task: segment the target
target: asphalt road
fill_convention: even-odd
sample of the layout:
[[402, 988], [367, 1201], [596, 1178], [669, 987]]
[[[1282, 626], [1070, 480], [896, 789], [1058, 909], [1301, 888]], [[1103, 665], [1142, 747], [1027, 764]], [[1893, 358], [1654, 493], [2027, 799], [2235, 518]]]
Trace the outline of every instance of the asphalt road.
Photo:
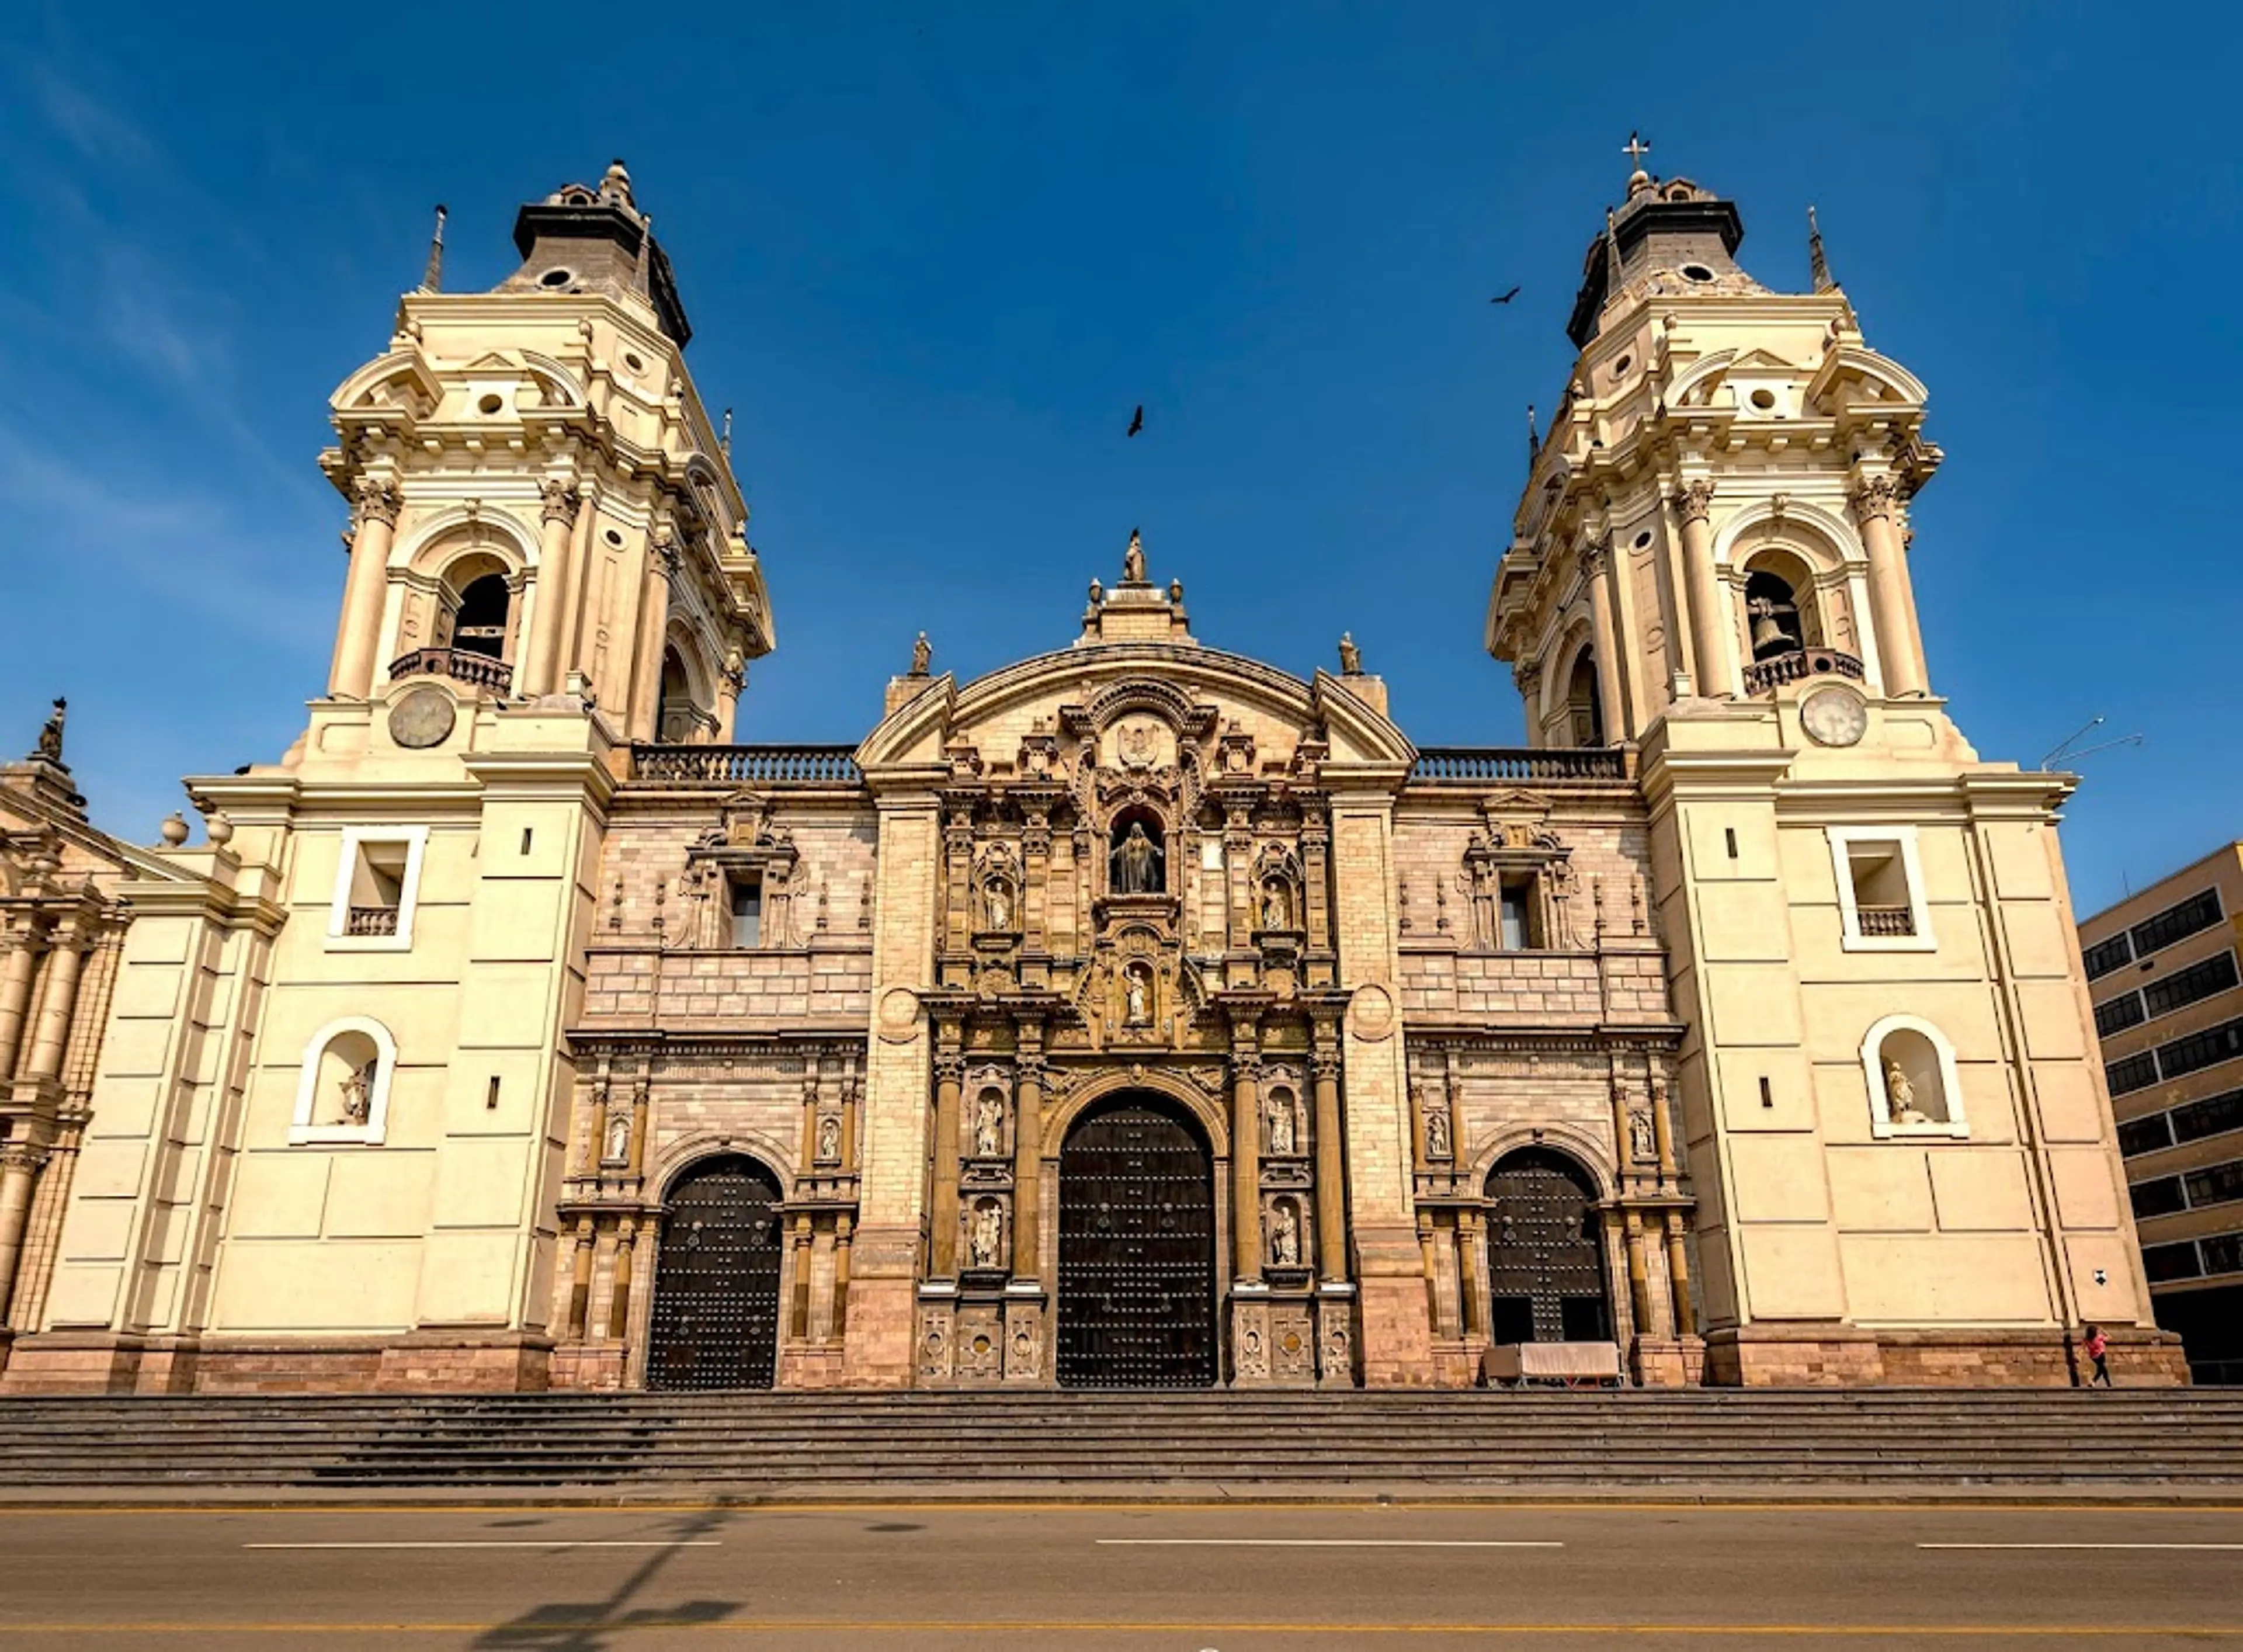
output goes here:
[[926, 1652], [1051, 1648], [1076, 1652], [1268, 1652], [1276, 1648], [1543, 1648], [2195, 1646], [2243, 1642], [2243, 1509], [1228, 1507], [1039, 1507], [854, 1506], [768, 1509], [6, 1510], [0, 1521], [0, 1649], [532, 1649], [545, 1652], [738, 1648], [830, 1652]]

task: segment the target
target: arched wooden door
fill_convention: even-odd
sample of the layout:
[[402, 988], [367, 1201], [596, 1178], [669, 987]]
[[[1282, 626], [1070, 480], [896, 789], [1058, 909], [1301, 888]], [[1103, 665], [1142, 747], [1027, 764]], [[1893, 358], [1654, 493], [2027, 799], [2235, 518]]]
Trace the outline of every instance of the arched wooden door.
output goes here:
[[783, 1239], [777, 1177], [754, 1159], [731, 1155], [704, 1161], [688, 1170], [671, 1188], [656, 1271], [646, 1378], [650, 1389], [692, 1390], [771, 1387], [775, 1375]]
[[1546, 1149], [1529, 1148], [1505, 1156], [1494, 1168], [1487, 1183], [1492, 1340], [1499, 1344], [1610, 1340], [1613, 1333], [1600, 1217], [1587, 1175], [1565, 1155]]
[[1065, 1387], [1172, 1388], [1210, 1386], [1216, 1379], [1214, 1190], [1210, 1153], [1196, 1131], [1162, 1107], [1133, 1100], [1095, 1112], [1077, 1122], [1066, 1138], [1060, 1159], [1056, 1365], [1059, 1383]]

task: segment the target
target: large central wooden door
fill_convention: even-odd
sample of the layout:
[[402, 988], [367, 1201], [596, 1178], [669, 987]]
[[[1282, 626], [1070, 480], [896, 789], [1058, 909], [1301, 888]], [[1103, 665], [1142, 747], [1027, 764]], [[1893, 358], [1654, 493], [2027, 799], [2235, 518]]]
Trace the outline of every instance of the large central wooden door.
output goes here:
[[650, 1389], [695, 1390], [771, 1387], [775, 1377], [782, 1248], [779, 1187], [771, 1174], [752, 1159], [735, 1156], [707, 1160], [689, 1170], [670, 1190], [656, 1273], [646, 1379]]
[[1124, 1388], [1205, 1387], [1216, 1375], [1214, 1190], [1210, 1155], [1193, 1129], [1158, 1106], [1128, 1101], [1086, 1116], [1069, 1131], [1060, 1160], [1056, 1373], [1061, 1386]]
[[1499, 1343], [1609, 1340], [1612, 1333], [1600, 1222], [1594, 1196], [1584, 1174], [1565, 1156], [1548, 1149], [1529, 1148], [1505, 1156], [1489, 1179], [1488, 1244], [1492, 1314], [1492, 1339]]

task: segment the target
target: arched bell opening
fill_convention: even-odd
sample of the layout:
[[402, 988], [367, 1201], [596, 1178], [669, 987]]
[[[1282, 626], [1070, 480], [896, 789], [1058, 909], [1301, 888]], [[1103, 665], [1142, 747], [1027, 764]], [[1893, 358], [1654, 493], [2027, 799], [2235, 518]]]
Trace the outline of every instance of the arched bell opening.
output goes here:
[[1587, 1171], [1566, 1154], [1539, 1145], [1512, 1152], [1496, 1163], [1486, 1183], [1492, 1342], [1500, 1345], [1540, 1342], [1601, 1342], [1613, 1340], [1614, 1321], [1606, 1275], [1601, 1218], [1593, 1181]]
[[515, 616], [509, 570], [500, 559], [487, 553], [475, 553], [456, 560], [445, 569], [441, 582], [441, 604], [436, 644], [461, 654], [470, 654], [496, 661], [511, 660]]
[[1755, 663], [1824, 646], [1823, 632], [1812, 570], [1802, 559], [1779, 547], [1758, 551], [1747, 563], [1743, 596], [1752, 658]]
[[1577, 654], [1567, 679], [1566, 698], [1568, 731], [1573, 745], [1580, 748], [1599, 748], [1606, 745], [1605, 717], [1598, 680], [1597, 667], [1592, 648], [1585, 647]]
[[1155, 1095], [1129, 1091], [1083, 1112], [1068, 1129], [1059, 1157], [1058, 1291], [1055, 1305], [1056, 1375], [1061, 1386], [1074, 1388], [1192, 1388], [1213, 1386], [1217, 1376], [1216, 1210], [1212, 1152], [1187, 1110]]
[[670, 1186], [657, 1257], [649, 1333], [645, 1380], [650, 1389], [710, 1390], [771, 1387], [775, 1379], [783, 1246], [780, 1179], [759, 1161], [744, 1155], [728, 1154], [701, 1159], [688, 1166]]

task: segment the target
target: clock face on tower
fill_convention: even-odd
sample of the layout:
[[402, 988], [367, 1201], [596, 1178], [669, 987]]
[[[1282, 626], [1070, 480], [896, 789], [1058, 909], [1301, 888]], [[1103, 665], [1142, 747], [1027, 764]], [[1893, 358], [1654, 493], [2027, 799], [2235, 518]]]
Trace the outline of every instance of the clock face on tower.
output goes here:
[[1802, 701], [1800, 713], [1802, 726], [1811, 739], [1824, 746], [1849, 747], [1862, 739], [1867, 726], [1867, 706], [1862, 696], [1849, 689], [1830, 687], [1810, 695]]

